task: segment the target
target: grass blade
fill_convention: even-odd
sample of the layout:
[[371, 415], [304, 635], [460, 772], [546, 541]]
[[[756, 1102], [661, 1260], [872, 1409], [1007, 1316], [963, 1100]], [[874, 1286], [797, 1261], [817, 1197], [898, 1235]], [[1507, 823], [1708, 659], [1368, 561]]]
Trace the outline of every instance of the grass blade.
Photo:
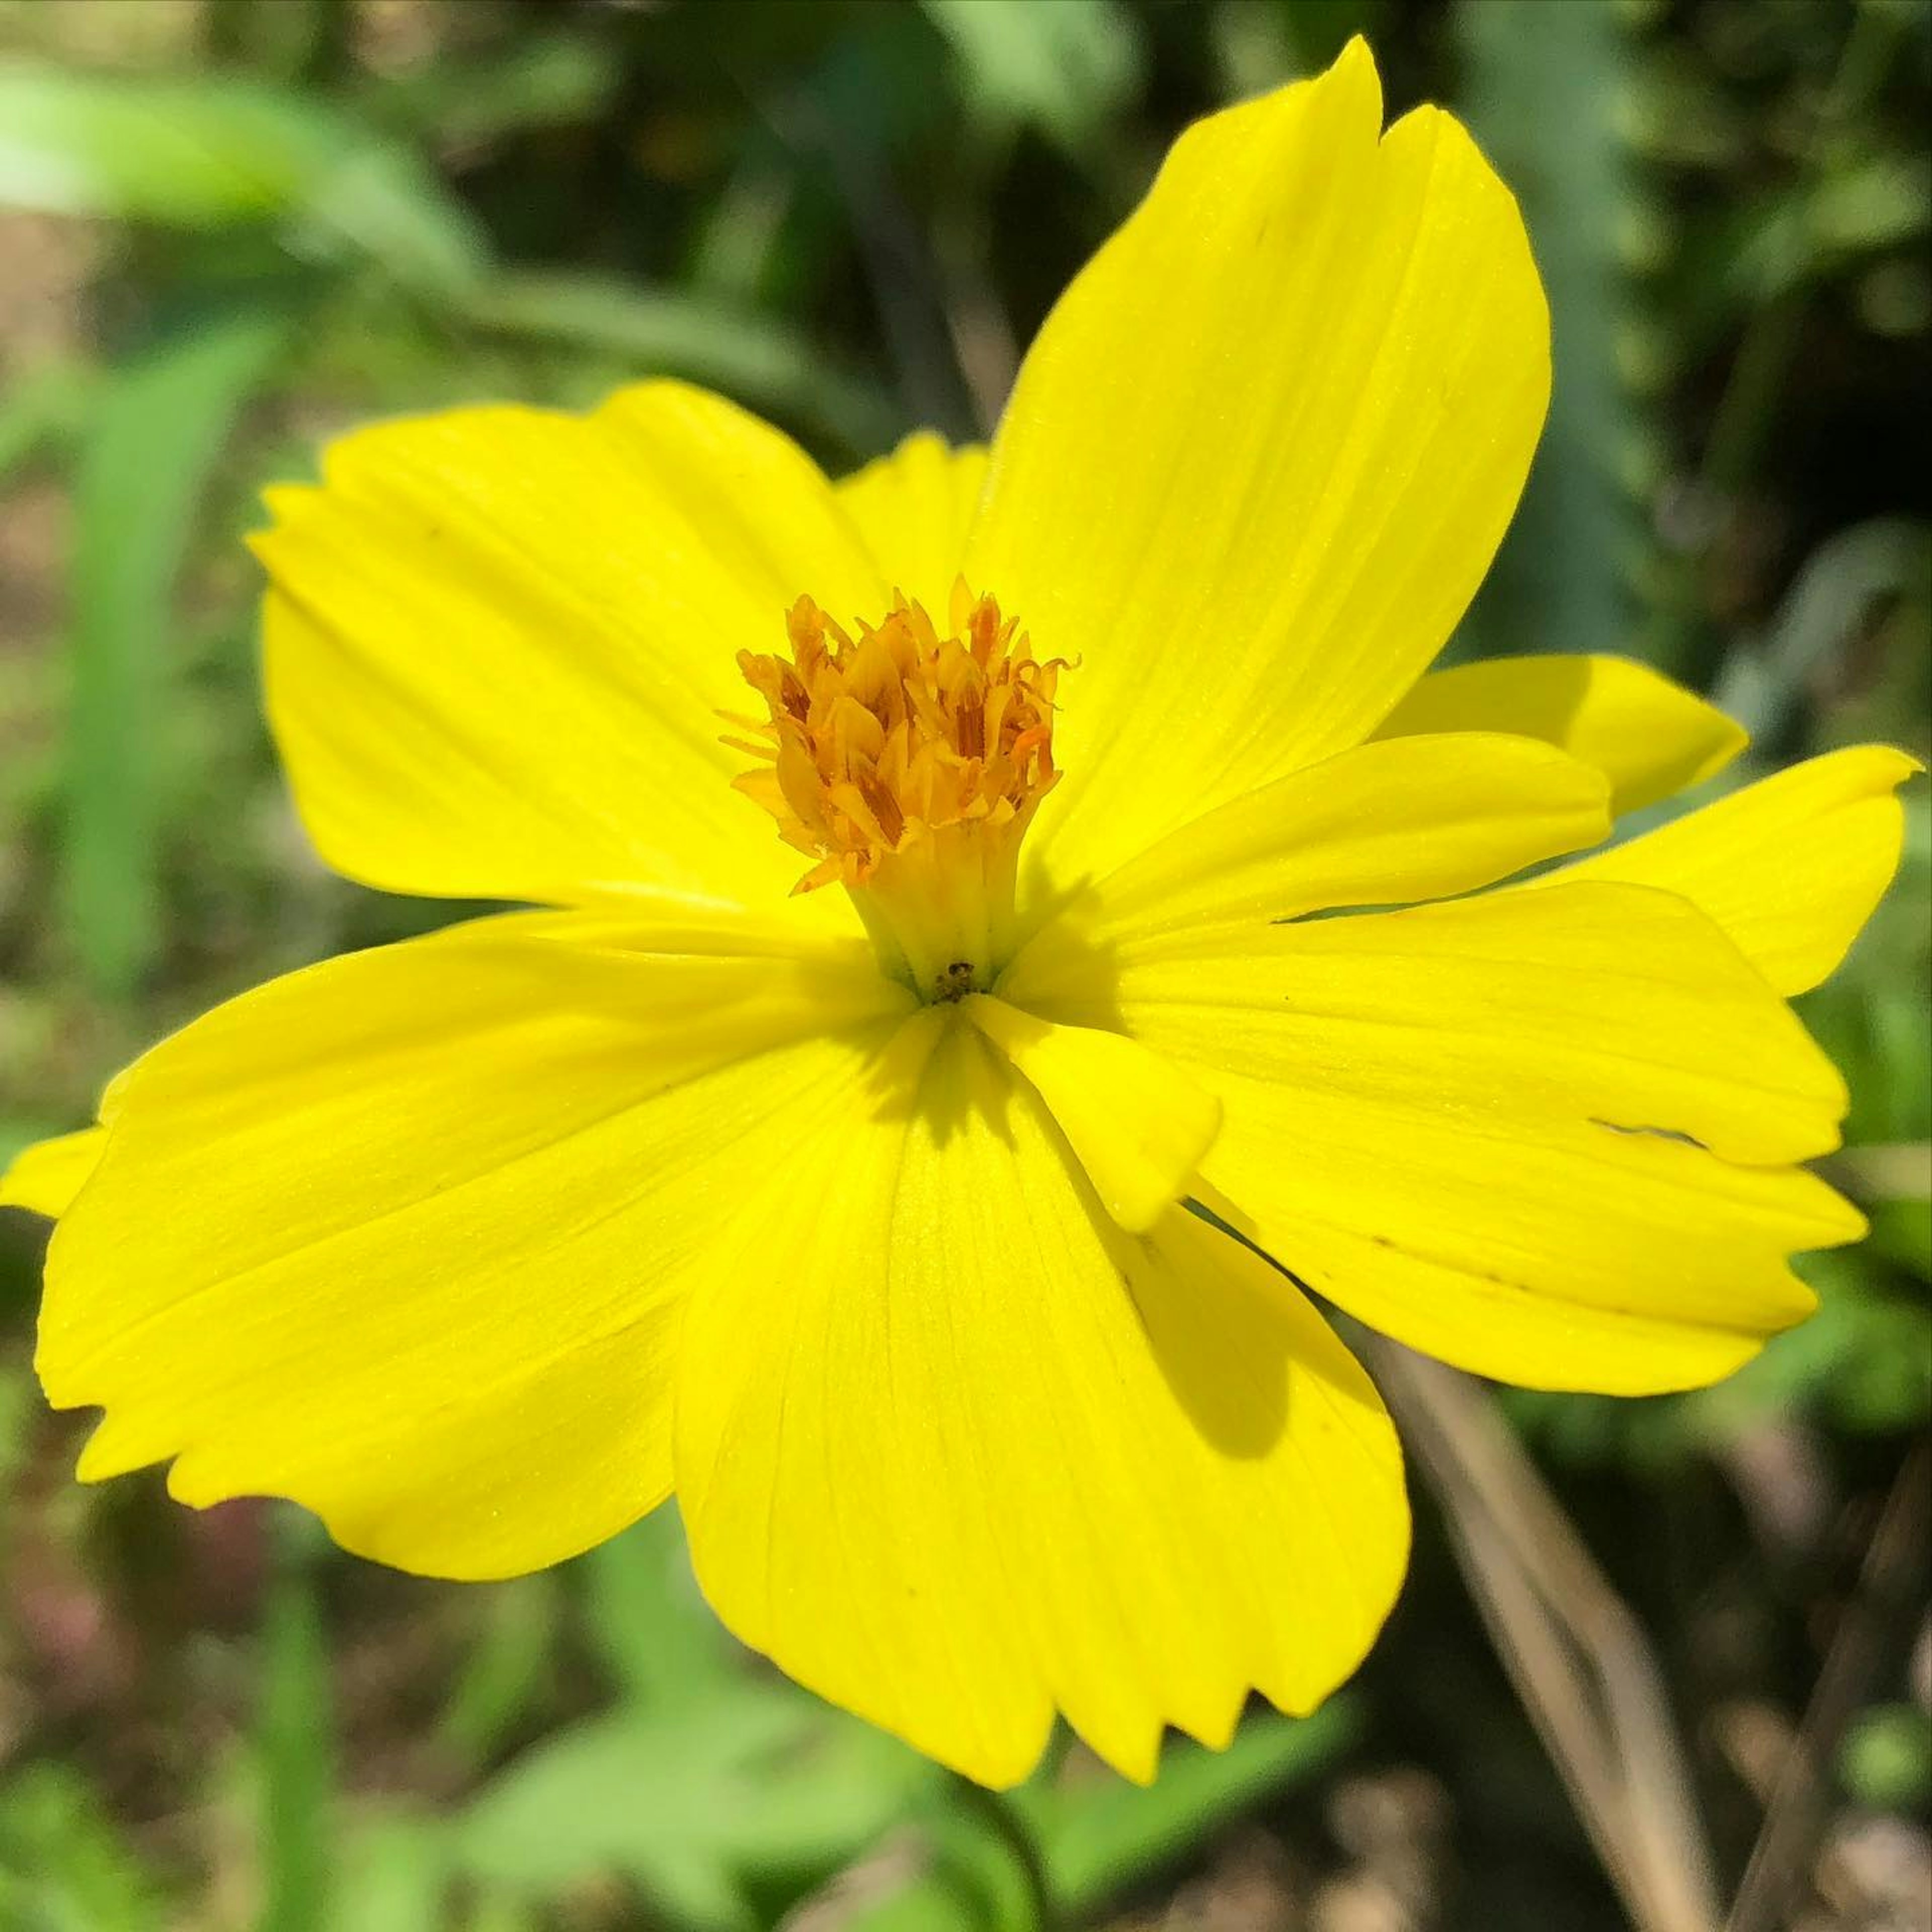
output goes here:
[[90, 988], [103, 999], [124, 1004], [136, 992], [159, 947], [160, 920], [156, 883], [160, 773], [157, 728], [166, 702], [168, 611], [186, 546], [209, 478], [238, 409], [278, 359], [286, 335], [280, 318], [249, 311], [163, 341], [109, 378], [82, 434], [74, 482], [71, 590], [73, 684], [67, 743], [64, 907], [73, 949]]

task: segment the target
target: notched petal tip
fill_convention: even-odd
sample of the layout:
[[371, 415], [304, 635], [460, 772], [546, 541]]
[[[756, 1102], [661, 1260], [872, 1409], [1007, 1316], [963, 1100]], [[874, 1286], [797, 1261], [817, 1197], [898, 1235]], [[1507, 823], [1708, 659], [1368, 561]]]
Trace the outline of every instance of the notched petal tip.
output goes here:
[[[1310, 1708], [1360, 1664], [1396, 1594], [1407, 1544], [1407, 1508], [1392, 1428], [1365, 1376], [1306, 1302], [1257, 1258], [1191, 1214], [1170, 1210], [1142, 1238], [1110, 1226], [1076, 1178], [1048, 1107], [1003, 1065], [967, 1013], [950, 1012], [927, 1070], [931, 1106], [868, 1116], [838, 1136], [838, 1182], [795, 1214], [774, 1203], [690, 1303], [680, 1342], [676, 1480], [700, 1585], [728, 1625], [806, 1684], [985, 1784], [1016, 1783], [1035, 1760], [1054, 1708], [1100, 1758], [1136, 1783], [1154, 1777], [1167, 1725], [1220, 1747], [1253, 1688], [1284, 1710]], [[767, 1273], [752, 1258], [782, 1250], [789, 1264]], [[753, 1326], [770, 1346], [743, 1348]]]
[[0, 1207], [14, 1207], [56, 1220], [65, 1213], [95, 1169], [105, 1149], [108, 1131], [103, 1126], [96, 1126], [34, 1142], [22, 1150], [0, 1175]]
[[1905, 818], [1896, 789], [1924, 767], [1912, 755], [1887, 746], [1859, 746], [1823, 754], [1744, 786], [1662, 826], [1546, 874], [1532, 885], [1557, 886], [1574, 880], [1617, 881], [1664, 890], [1690, 903], [1716, 923], [1771, 987], [1787, 998], [1816, 986], [1836, 970], [1894, 880], [1902, 850]]
[[[1082, 687], [1065, 710], [1065, 782], [1040, 820], [1061, 872], [1100, 876], [1228, 800], [1361, 741], [1438, 650], [1467, 605], [1514, 508], [1548, 402], [1548, 312], [1516, 204], [1454, 118], [1430, 110], [1383, 132], [1375, 64], [1358, 41], [1324, 75], [1209, 116], [1180, 137], [1147, 199], [1060, 298], [1025, 361], [1000, 429], [966, 568], [1027, 610], [1036, 638], [1071, 650], [1092, 640]], [[1214, 640], [1214, 691], [1203, 694], [1193, 654], [1172, 648], [1183, 634]]]
[[[181, 1446], [172, 1436], [160, 1436], [151, 1426], [145, 1430], [118, 1409], [103, 1412], [77, 1458], [75, 1473], [79, 1481], [92, 1485], [168, 1460]], [[37, 1362], [37, 1370], [51, 1406], [62, 1410], [94, 1405], [86, 1396], [56, 1396], [45, 1365]], [[171, 1476], [170, 1493], [174, 1493]]]
[[1895, 790], [1914, 777], [1924, 773], [1928, 770], [1925, 761], [1900, 748], [1886, 745], [1872, 744], [1850, 747], [1844, 755], [1858, 755], [1868, 771], [1870, 788], [1876, 792]]
[[1326, 70], [1288, 86], [1304, 86], [1348, 99], [1379, 134], [1385, 110], [1382, 80], [1370, 41], [1360, 32], [1353, 34]]

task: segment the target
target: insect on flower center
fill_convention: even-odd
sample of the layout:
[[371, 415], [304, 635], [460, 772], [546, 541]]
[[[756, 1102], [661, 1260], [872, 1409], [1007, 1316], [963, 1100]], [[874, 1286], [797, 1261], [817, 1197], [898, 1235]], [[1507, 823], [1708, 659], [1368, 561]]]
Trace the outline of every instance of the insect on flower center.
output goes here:
[[1027, 636], [991, 596], [974, 596], [962, 580], [956, 584], [944, 634], [920, 604], [900, 596], [877, 626], [861, 624], [856, 638], [803, 596], [788, 613], [788, 654], [740, 652], [739, 668], [766, 706], [765, 718], [732, 718], [748, 734], [725, 741], [764, 761], [734, 783], [775, 818], [782, 838], [814, 860], [794, 890], [842, 884], [851, 896], [888, 968], [929, 1000], [956, 1000], [988, 986], [1012, 947], [1018, 849], [1034, 811], [1058, 777], [1052, 759], [1053, 698], [1064, 660], [1036, 661]]

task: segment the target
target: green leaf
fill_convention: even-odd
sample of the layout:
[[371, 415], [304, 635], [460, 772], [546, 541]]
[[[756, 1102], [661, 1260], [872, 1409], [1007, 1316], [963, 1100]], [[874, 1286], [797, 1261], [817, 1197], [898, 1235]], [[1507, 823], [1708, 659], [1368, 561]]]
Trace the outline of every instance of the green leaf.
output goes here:
[[1750, 209], [1737, 227], [1726, 270], [1738, 296], [1766, 302], [1873, 254], [1916, 242], [1932, 224], [1932, 202], [1918, 158], [1878, 155], [1852, 163], [1816, 182], [1802, 181]]
[[460, 1763], [472, 1766], [488, 1759], [536, 1702], [550, 1679], [551, 1655], [560, 1625], [560, 1592], [554, 1574], [544, 1572], [488, 1586], [478, 1593], [482, 1626], [465, 1658], [437, 1726], [437, 1740]]
[[753, 1924], [752, 1889], [764, 1904], [801, 1897], [867, 1846], [932, 1773], [928, 1765], [882, 1734], [829, 1712], [790, 1686], [746, 1678], [688, 1708], [657, 1716], [626, 1710], [577, 1725], [524, 1756], [487, 1786], [458, 1822], [455, 1845], [459, 1868], [480, 1881], [542, 1897], [598, 1875], [631, 1880], [662, 1912], [702, 1932], [732, 1932]]
[[50, 447], [70, 444], [83, 420], [98, 382], [94, 370], [79, 362], [48, 362], [22, 372], [0, 398], [0, 486], [4, 484], [14, 470], [26, 465]]
[[1796, 1264], [1800, 1274], [1820, 1292], [1819, 1310], [1726, 1382], [1681, 1399], [1680, 1412], [1696, 1437], [1726, 1439], [1766, 1415], [1822, 1414], [1850, 1432], [1877, 1434], [1922, 1425], [1932, 1405], [1932, 1312], [1919, 1295], [1903, 1298], [1875, 1283], [1868, 1261], [1856, 1252], [1806, 1255]]
[[[1012, 1834], [1032, 1829], [1018, 1815], [1015, 1794], [976, 1791], [950, 1781], [940, 1786], [910, 1815], [924, 1854], [916, 1878], [902, 1888], [859, 1909], [847, 1932], [1042, 1932], [1042, 1916], [1033, 1881], [1014, 1850]], [[1004, 1809], [1006, 1822], [996, 1827], [992, 1820]]]
[[[1019, 1827], [1032, 1833], [1057, 1909], [1071, 1922], [1092, 1918], [1124, 1890], [1190, 1859], [1214, 1832], [1274, 1795], [1327, 1770], [1360, 1733], [1360, 1707], [1344, 1694], [1298, 1720], [1266, 1711], [1250, 1716], [1226, 1752], [1212, 1752], [1190, 1742], [1171, 1742], [1154, 1784], [1143, 1789], [1108, 1774], [1063, 1780], [1047, 1767], [1024, 1788], [998, 1802], [1010, 1807]], [[927, 1824], [933, 1855], [931, 1867], [908, 1887], [859, 1913], [850, 1932], [898, 1932], [970, 1927], [976, 1932], [1028, 1932], [1027, 1896], [1011, 1852], [985, 1823], [958, 1810], [955, 1804]]]
[[1381, 0], [1220, 0], [1209, 19], [1208, 38], [1219, 72], [1220, 99], [1230, 103], [1252, 98], [1292, 80], [1318, 73], [1332, 64], [1351, 38], [1359, 32], [1380, 47], [1388, 38]]
[[0, 1785], [0, 1924], [25, 1932], [148, 1932], [162, 1924], [159, 1905], [151, 1892], [133, 1848], [122, 1840], [99, 1796], [80, 1771], [65, 1764], [40, 1762], [22, 1766]]
[[359, 1822], [345, 1834], [340, 1856], [340, 1881], [331, 1896], [323, 1922], [328, 1932], [420, 1932], [444, 1924], [443, 1898], [448, 1884], [450, 1858], [448, 1829], [440, 1822], [404, 1816], [376, 1816]]
[[1932, 1199], [1896, 1198], [1876, 1202], [1869, 1211], [1870, 1229], [1868, 1239], [1873, 1249], [1912, 1271], [1922, 1281], [1932, 1282]]
[[220, 319], [160, 343], [109, 377], [82, 435], [74, 485], [71, 578], [73, 685], [66, 749], [64, 904], [76, 952], [87, 979], [101, 997], [123, 1002], [134, 993], [159, 947], [158, 724], [166, 704], [168, 620], [175, 583], [207, 484], [238, 410], [281, 356], [287, 326], [277, 317], [245, 312]]
[[1216, 1828], [1270, 1795], [1327, 1768], [1359, 1733], [1360, 1711], [1346, 1699], [1338, 1696], [1308, 1718], [1295, 1720], [1270, 1712], [1258, 1712], [1244, 1725], [1227, 1751], [1214, 1752], [1189, 1742], [1176, 1743], [1165, 1754], [1159, 1778], [1148, 1787], [1110, 1779], [1086, 1789], [1066, 1785], [1028, 1787], [1020, 1803], [1038, 1832], [1055, 1892], [1074, 1912], [1092, 1911], [1119, 1888], [1187, 1856]]
[[1886, 518], [1864, 521], [1834, 533], [1808, 555], [1763, 638], [1734, 648], [1718, 680], [1713, 699], [1757, 740], [1783, 740], [1810, 705], [1817, 680], [1880, 601], [1908, 592], [1932, 574], [1932, 530], [1908, 519]]
[[968, 108], [983, 122], [994, 126], [1031, 124], [1072, 154], [1089, 152], [1118, 112], [1136, 98], [1144, 82], [1144, 52], [1136, 22], [1115, 0], [1058, 0], [1050, 6], [1031, 0], [922, 0], [924, 10], [948, 42], [963, 74]]
[[483, 247], [470, 217], [410, 150], [382, 139], [314, 99], [226, 78], [164, 79], [84, 74], [52, 67], [19, 63], [0, 68], [0, 203], [56, 212], [200, 229], [274, 223], [298, 252], [334, 259], [374, 258], [406, 284], [434, 290], [460, 286], [480, 269]]
[[880, 391], [830, 364], [811, 344], [783, 326], [738, 309], [679, 293], [654, 292], [607, 278], [578, 274], [501, 276], [465, 302], [464, 319], [483, 332], [610, 356], [638, 376], [675, 374], [713, 387], [754, 408], [784, 417], [806, 430], [828, 433], [853, 452], [870, 454], [891, 441], [901, 424]]
[[577, 1566], [584, 1579], [590, 1632], [626, 1698], [657, 1712], [697, 1704], [736, 1681], [742, 1654], [702, 1600], [691, 1570], [675, 1508], [667, 1504], [617, 1537], [586, 1553]]
[[1827, 176], [1811, 200], [1808, 222], [1820, 254], [1832, 256], [1873, 252], [1910, 242], [1923, 236], [1932, 223], [1932, 191], [1920, 154], [1869, 156]]
[[1848, 1792], [1861, 1805], [1905, 1812], [1918, 1810], [1932, 1795], [1932, 1714], [1912, 1705], [1900, 1703], [1873, 1707], [1862, 1712], [1847, 1732], [1839, 1754], [1840, 1772]]
[[[0, 1360], [0, 1506], [10, 1498], [14, 1479], [26, 1462], [33, 1427], [44, 1412], [43, 1402], [31, 1371], [23, 1364]], [[0, 1565], [4, 1565], [7, 1539], [3, 1528], [0, 1528]], [[4, 1526], [5, 1518], [0, 1516], [0, 1526]]]
[[431, 131], [441, 140], [475, 141], [524, 128], [571, 124], [592, 118], [604, 108], [621, 79], [612, 50], [586, 37], [555, 34], [514, 45], [497, 59], [427, 62], [381, 80], [362, 98], [370, 118], [406, 129]]

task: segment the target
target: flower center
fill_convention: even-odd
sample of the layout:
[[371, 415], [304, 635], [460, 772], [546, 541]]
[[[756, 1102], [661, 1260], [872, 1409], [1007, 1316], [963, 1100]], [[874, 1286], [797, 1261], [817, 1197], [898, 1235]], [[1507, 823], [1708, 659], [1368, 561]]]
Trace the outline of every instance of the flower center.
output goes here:
[[962, 580], [953, 588], [950, 634], [942, 634], [921, 605], [900, 597], [877, 626], [862, 625], [856, 638], [802, 596], [788, 614], [790, 655], [740, 653], [739, 668], [768, 710], [766, 719], [733, 718], [754, 735], [725, 741], [768, 762], [734, 782], [776, 819], [782, 838], [816, 861], [794, 890], [802, 892], [841, 883], [851, 896], [888, 968], [929, 1000], [955, 1000], [988, 986], [1012, 946], [1018, 848], [1036, 807], [1058, 778], [1052, 757], [1054, 693], [1064, 660], [1035, 661], [1027, 637], [990, 596], [975, 598]]

